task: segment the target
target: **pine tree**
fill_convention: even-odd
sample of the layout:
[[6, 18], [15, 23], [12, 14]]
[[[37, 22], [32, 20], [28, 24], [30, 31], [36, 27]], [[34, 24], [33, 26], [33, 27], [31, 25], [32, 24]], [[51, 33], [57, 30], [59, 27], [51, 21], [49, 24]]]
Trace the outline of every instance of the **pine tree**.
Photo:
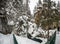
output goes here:
[[[52, 5], [51, 0], [49, 0], [48, 1], [47, 0], [43, 2], [43, 6], [41, 10], [39, 10], [39, 12], [36, 12], [36, 14], [35, 15], [36, 17], [35, 17], [35, 20], [37, 23], [36, 23], [38, 26], [41, 23], [41, 26], [43, 29], [48, 31], [48, 38], [49, 38], [49, 31], [50, 29], [57, 28], [58, 25], [58, 22], [60, 18], [59, 17], [60, 16], [57, 9], [56, 9], [56, 3], [55, 2], [53, 2], [53, 5]], [[43, 10], [41, 11], [41, 10]], [[37, 19], [39, 19], [37, 20]], [[38, 20], [40, 20], [38, 21]], [[51, 5], [52, 5], [52, 6]], [[41, 12], [41, 13], [40, 13]]]
[[[12, 32], [12, 30], [16, 27], [14, 26], [17, 21], [18, 18], [21, 14], [22, 9], [21, 11], [22, 7], [21, 4], [22, 6], [22, 1], [20, 0], [0, 0], [1, 4], [0, 2], [0, 13], [4, 16], [6, 17], [2, 17], [1, 20], [3, 28], [2, 27], [2, 31], [5, 35], [5, 32], [7, 34]], [[11, 23], [9, 22], [13, 21], [13, 24], [11, 25], [12, 24], [8, 24], [8, 22]]]

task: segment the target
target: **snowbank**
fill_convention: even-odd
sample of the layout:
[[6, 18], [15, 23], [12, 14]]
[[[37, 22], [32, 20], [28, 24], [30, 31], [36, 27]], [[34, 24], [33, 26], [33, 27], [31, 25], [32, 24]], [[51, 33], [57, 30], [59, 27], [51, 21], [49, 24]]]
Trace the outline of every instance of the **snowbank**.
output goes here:
[[43, 38], [38, 38], [42, 40], [44, 41], [41, 43], [40, 43], [36, 41], [34, 41], [25, 37], [20, 36], [16, 36], [15, 34], [16, 39], [18, 43], [19, 44], [45, 44], [47, 41], [47, 39]]
[[18, 42], [18, 44], [40, 44], [40, 43], [29, 39], [24, 37], [18, 36], [15, 35], [16, 39]]

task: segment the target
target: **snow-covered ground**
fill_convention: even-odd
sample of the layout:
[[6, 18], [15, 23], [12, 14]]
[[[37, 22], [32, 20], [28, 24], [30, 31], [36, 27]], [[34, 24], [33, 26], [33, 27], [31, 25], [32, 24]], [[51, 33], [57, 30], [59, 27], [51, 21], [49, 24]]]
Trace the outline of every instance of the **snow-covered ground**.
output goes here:
[[[23, 30], [19, 33], [20, 34], [20, 36], [17, 36], [17, 35], [14, 36], [16, 37], [18, 44], [45, 44], [47, 42], [47, 38], [42, 38], [40, 37], [39, 38], [35, 36], [40, 35], [41, 34], [45, 36], [47, 35], [47, 31], [45, 32], [45, 30], [43, 30], [40, 26], [38, 29], [35, 23], [31, 21], [27, 21], [28, 20], [28, 17], [24, 15], [23, 16], [21, 16], [18, 18], [19, 21], [23, 21], [24, 23], [22, 24], [22, 26], [19, 27]], [[7, 34], [7, 35], [4, 35], [0, 33], [0, 44], [14, 44], [14, 41], [13, 41], [13, 34]], [[27, 32], [28, 32], [32, 37], [31, 38], [36, 38], [39, 39], [43, 41], [40, 43], [36, 41], [33, 41], [33, 40], [27, 38], [27, 36], [25, 37], [25, 36], [23, 36], [24, 35], [24, 33], [27, 34]], [[49, 36], [52, 36], [56, 30], [56, 29], [55, 30], [49, 30]], [[19, 26], [18, 24], [19, 24], [19, 22], [16, 22], [16, 25], [15, 25], [16, 26], [14, 30], [18, 30]], [[9, 23], [12, 24], [15, 23], [12, 21]], [[27, 30], [29, 30], [27, 31]], [[28, 23], [27, 23], [28, 22]], [[17, 25], [17, 26], [16, 25]], [[14, 32], [13, 33], [14, 33]], [[21, 36], [22, 35], [22, 36]]]
[[[19, 36], [15, 35], [16, 39], [18, 43], [19, 44], [44, 44], [48, 41], [46, 40], [48, 39], [42, 38], [39, 37], [40, 41], [41, 40], [43, 41], [40, 43], [36, 41], [34, 41], [30, 39], [29, 39], [26, 37]], [[0, 33], [0, 44], [14, 44], [13, 38], [13, 34], [10, 34], [4, 35]], [[59, 39], [60, 40], [58, 37], [57, 40]], [[38, 38], [37, 36], [36, 38]], [[57, 34], [57, 36], [58, 36], [58, 35]]]
[[60, 44], [60, 31], [58, 35], [58, 31], [56, 34], [56, 39], [55, 44]]
[[13, 37], [13, 35], [11, 34], [4, 35], [0, 33], [0, 44], [14, 44]]
[[37, 42], [29, 39], [28, 38], [20, 37], [22, 36], [18, 37], [20, 36], [16, 36], [16, 40], [18, 41], [18, 44], [41, 44]]
[[[0, 33], [0, 44], [14, 44], [13, 38], [13, 34], [4, 35]], [[15, 35], [16, 39], [18, 43], [19, 44], [40, 44], [40, 43], [32, 40], [25, 37]], [[39, 39], [44, 40], [41, 44], [42, 44], [46, 42], [46, 39], [41, 38]]]
[[18, 42], [18, 44], [45, 44], [47, 41], [47, 39], [41, 38], [40, 39], [44, 41], [41, 43], [34, 41], [30, 39], [24, 37], [18, 36], [15, 35], [16, 39]]
[[[19, 36], [15, 35], [16, 39], [18, 43], [19, 44], [45, 44], [47, 42], [47, 38], [35, 37], [38, 39], [42, 40], [42, 42], [40, 43], [36, 41], [29, 39], [26, 37]], [[53, 35], [56, 30], [49, 30], [50, 34], [51, 37], [52, 35], [52, 33]], [[35, 32], [35, 34], [36, 34], [36, 33]]]

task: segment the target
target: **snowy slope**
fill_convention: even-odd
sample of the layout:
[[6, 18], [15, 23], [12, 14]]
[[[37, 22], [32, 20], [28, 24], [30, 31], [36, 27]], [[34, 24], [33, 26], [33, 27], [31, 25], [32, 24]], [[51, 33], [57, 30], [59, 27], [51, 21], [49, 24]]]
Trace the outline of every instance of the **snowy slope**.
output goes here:
[[4, 35], [0, 33], [0, 44], [14, 44], [13, 39], [13, 35], [12, 34]]
[[44, 41], [41, 43], [34, 41], [25, 37], [20, 36], [16, 36], [15, 34], [16, 39], [18, 42], [18, 44], [45, 44], [47, 41], [47, 39], [43, 38], [39, 38]]
[[15, 36], [18, 42], [18, 44], [41, 44], [35, 41], [31, 40], [30, 39], [19, 36]]

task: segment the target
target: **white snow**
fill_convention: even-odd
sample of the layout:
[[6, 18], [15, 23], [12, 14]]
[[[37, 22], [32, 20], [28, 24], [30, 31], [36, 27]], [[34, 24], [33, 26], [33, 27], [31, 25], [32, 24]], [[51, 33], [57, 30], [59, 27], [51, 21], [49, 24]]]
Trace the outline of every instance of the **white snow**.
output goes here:
[[31, 22], [28, 22], [29, 27], [28, 31], [30, 34], [35, 30], [37, 29], [36, 24]]
[[15, 24], [13, 20], [12, 21], [8, 21], [8, 25], [14, 25]]
[[13, 39], [13, 35], [12, 34], [4, 35], [0, 33], [0, 44], [14, 44]]
[[56, 34], [56, 39], [55, 44], [60, 44], [60, 31], [58, 35], [58, 31]]
[[55, 9], [57, 8], [53, 6], [53, 7], [50, 8]]
[[47, 39], [43, 38], [38, 38], [44, 41], [41, 43], [37, 42], [27, 38], [20, 36], [15, 35], [16, 39], [18, 42], [18, 44], [45, 44], [47, 41]]
[[23, 21], [28, 19], [29, 18], [25, 15], [21, 16], [17, 19], [19, 20], [23, 20]]
[[49, 36], [52, 36], [56, 30], [57, 29], [53, 30], [49, 30]]
[[37, 42], [36, 41], [30, 40], [30, 39], [19, 36], [16, 36], [15, 34], [16, 39], [18, 42], [18, 44], [41, 44]]
[[45, 44], [47, 42], [47, 38], [36, 37], [37, 39], [41, 39], [43, 42], [40, 44]]
[[[21, 27], [23, 31], [22, 30], [19, 34], [23, 35], [21, 34], [26, 33], [27, 33], [27, 27], [28, 29], [28, 33], [31, 34], [32, 38], [34, 38], [34, 37], [38, 39], [40, 39], [44, 42], [41, 43], [31, 40], [24, 36], [19, 36], [15, 35], [15, 36], [17, 40], [18, 44], [45, 44], [47, 42], [47, 38], [35, 37], [40, 34], [41, 34], [45, 35], [44, 36], [48, 34], [47, 31], [43, 30], [41, 27], [37, 28], [37, 26], [34, 22], [33, 23], [31, 19], [31, 21], [27, 21], [28, 17], [24, 15], [22, 17], [21, 15], [18, 19], [20, 22], [22, 20], [24, 22]], [[4, 35], [0, 33], [0, 44], [15, 44], [13, 42], [13, 38], [12, 34]], [[49, 30], [49, 36], [52, 36], [56, 30], [57, 29], [53, 30]], [[15, 26], [16, 28], [15, 27], [16, 31], [19, 27], [18, 24], [19, 26], [19, 22], [17, 21]], [[10, 25], [14, 25], [14, 21], [9, 21], [8, 24]], [[27, 22], [28, 22], [28, 23], [27, 24]], [[32, 34], [32, 32], [33, 32], [33, 33]]]

